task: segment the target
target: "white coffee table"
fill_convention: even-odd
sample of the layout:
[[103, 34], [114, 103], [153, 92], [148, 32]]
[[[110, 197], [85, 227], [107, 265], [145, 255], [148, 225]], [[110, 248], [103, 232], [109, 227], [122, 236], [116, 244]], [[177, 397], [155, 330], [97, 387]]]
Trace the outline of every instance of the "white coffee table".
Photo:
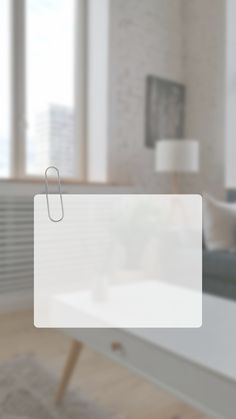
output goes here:
[[73, 342], [71, 350], [56, 397], [57, 402], [61, 400], [81, 349], [84, 344], [137, 372], [208, 414], [221, 419], [236, 419], [236, 303], [231, 301], [208, 295], [203, 296], [203, 326], [199, 329], [155, 329], [151, 328], [143, 329], [65, 329], [65, 332], [73, 338]]
[[49, 304], [50, 310], [48, 317], [48, 323], [50, 327], [71, 328], [105, 328], [103, 327], [124, 329], [131, 328], [165, 328], [163, 327], [179, 328], [200, 327], [202, 323], [202, 293], [200, 289], [201, 284], [199, 284], [199, 290], [190, 289], [158, 280], [152, 279], [147, 279], [136, 281], [132, 280], [127, 283], [117, 283], [108, 287], [104, 296], [101, 294], [101, 290], [97, 296], [97, 290], [93, 287], [72, 292], [53, 295]]

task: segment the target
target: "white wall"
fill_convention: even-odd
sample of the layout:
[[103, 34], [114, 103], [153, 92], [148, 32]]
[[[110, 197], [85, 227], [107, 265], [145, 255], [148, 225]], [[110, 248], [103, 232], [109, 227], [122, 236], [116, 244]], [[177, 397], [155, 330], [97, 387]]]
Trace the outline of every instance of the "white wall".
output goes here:
[[109, 46], [109, 0], [90, 0], [88, 3], [88, 91], [88, 146], [87, 150], [88, 154], [88, 181], [106, 182], [108, 177], [107, 168], [108, 155], [107, 157], [108, 135], [108, 74], [109, 68], [108, 64]]
[[168, 191], [169, 185], [167, 175], [154, 173], [154, 152], [144, 146], [145, 130], [145, 77], [150, 74], [186, 84], [187, 94], [186, 121], [186, 137], [198, 139], [200, 144], [200, 174], [181, 177], [182, 191], [191, 192], [207, 191], [217, 196], [222, 196], [224, 187], [224, 152], [225, 142], [224, 121], [225, 103], [225, 0], [110, 0], [110, 75], [109, 138], [109, 178], [114, 181], [141, 185], [145, 190]]
[[226, 17], [227, 21], [226, 42], [226, 158], [225, 162], [226, 168], [226, 186], [232, 189], [236, 189], [236, 27], [235, 23], [236, 9], [236, 0], [227, 0], [227, 12]]
[[183, 0], [184, 26], [185, 76], [187, 97], [186, 118], [186, 137], [195, 138], [199, 140], [200, 148], [200, 171], [198, 176], [193, 177], [189, 176], [187, 181], [185, 181], [185, 190], [200, 191], [198, 192], [206, 191], [218, 196], [223, 196], [225, 183], [224, 176], [225, 128], [224, 122], [225, 118], [225, 9], [226, 5], [225, 1], [219, 0]]
[[136, 184], [145, 187], [145, 190], [162, 190], [166, 185], [166, 176], [154, 173], [154, 152], [144, 146], [145, 130], [145, 82], [146, 76], [151, 74], [184, 83], [182, 24], [182, 0], [110, 0], [110, 76], [109, 139], [109, 178], [113, 181]]

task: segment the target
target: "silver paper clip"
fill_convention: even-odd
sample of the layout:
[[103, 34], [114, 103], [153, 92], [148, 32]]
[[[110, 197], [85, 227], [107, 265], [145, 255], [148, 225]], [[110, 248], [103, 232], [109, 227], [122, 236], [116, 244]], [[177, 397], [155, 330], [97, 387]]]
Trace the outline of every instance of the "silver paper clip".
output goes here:
[[[58, 168], [54, 166], [49, 166], [45, 171], [45, 179], [46, 195], [47, 205], [48, 215], [49, 219], [53, 222], [59, 222], [63, 220], [64, 216], [64, 209], [62, 195], [61, 191], [61, 187], [60, 176]], [[60, 197], [61, 209], [61, 217], [58, 219], [54, 219], [51, 215], [50, 211], [49, 196], [49, 187], [47, 171], [51, 169], [55, 170], [57, 174], [58, 184], [58, 192]]]

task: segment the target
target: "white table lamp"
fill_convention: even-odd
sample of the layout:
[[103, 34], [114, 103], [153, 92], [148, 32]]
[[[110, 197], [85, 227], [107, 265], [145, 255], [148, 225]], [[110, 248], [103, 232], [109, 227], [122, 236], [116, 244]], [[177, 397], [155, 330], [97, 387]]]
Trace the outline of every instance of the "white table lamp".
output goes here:
[[173, 193], [178, 193], [177, 181], [177, 177], [179, 173], [194, 173], [198, 172], [199, 168], [199, 148], [197, 140], [183, 139], [165, 139], [156, 141], [155, 156], [155, 168], [156, 172], [164, 172], [172, 174], [173, 188], [172, 186]]

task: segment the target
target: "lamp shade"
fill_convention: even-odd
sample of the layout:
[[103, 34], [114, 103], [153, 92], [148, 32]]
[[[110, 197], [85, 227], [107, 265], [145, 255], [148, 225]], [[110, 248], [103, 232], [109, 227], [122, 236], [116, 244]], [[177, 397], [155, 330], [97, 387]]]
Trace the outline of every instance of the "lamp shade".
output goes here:
[[159, 140], [156, 142], [155, 157], [155, 168], [157, 172], [195, 172], [199, 171], [199, 149], [197, 140], [183, 139], [167, 139], [165, 140]]

